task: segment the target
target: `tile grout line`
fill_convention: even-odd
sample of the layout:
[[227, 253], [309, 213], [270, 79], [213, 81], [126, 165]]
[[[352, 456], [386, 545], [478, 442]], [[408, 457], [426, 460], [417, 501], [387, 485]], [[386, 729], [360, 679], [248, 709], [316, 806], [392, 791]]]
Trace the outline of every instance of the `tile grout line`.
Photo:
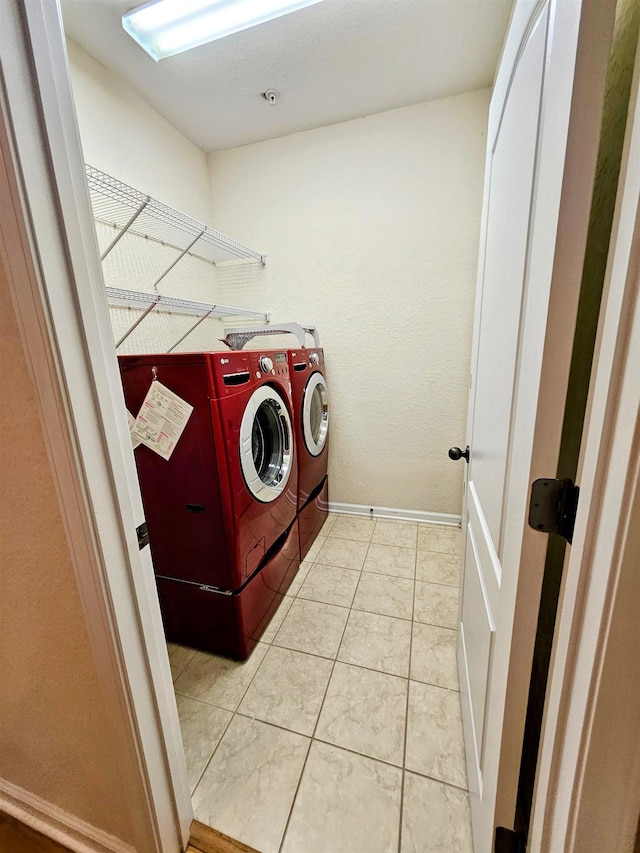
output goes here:
[[[386, 759], [375, 757], [357, 750], [353, 748], [340, 745], [324, 739], [315, 735], [306, 734], [286, 727], [280, 724], [268, 721], [256, 719], [255, 721], [272, 728], [307, 739], [311, 742], [314, 742], [326, 745], [338, 750], [348, 753], [402, 772], [409, 772], [422, 778], [426, 778], [463, 792], [468, 793], [468, 788], [465, 788], [443, 779], [417, 770], [404, 769], [401, 765], [393, 763]], [[245, 719], [252, 719], [250, 716], [241, 712], [228, 712], [235, 716], [239, 716]]]
[[[468, 789], [419, 771], [407, 771], [406, 766], [406, 757], [408, 725], [409, 694], [412, 680], [454, 693], [460, 694], [458, 690], [418, 679], [411, 679], [411, 660], [413, 652], [414, 624], [424, 624], [444, 630], [456, 630], [443, 625], [434, 625], [430, 622], [415, 622], [415, 607], [417, 582], [418, 534], [416, 533], [416, 549], [409, 549], [405, 546], [393, 546], [414, 551], [414, 566], [411, 620], [396, 616], [392, 617], [387, 614], [379, 614], [372, 610], [362, 610], [353, 606], [360, 582], [366, 574], [380, 575], [398, 580], [408, 579], [397, 575], [387, 575], [382, 572], [365, 572], [364, 567], [372, 544], [388, 544], [372, 542], [378, 520], [373, 519], [373, 534], [368, 542], [363, 562], [358, 574], [358, 579], [349, 605], [340, 605], [324, 601], [317, 601], [312, 598], [302, 598], [300, 594], [304, 581], [300, 585], [299, 589], [291, 599], [287, 612], [282, 619], [283, 623], [295, 600], [308, 601], [349, 611], [334, 656], [330, 658], [310, 652], [276, 645], [275, 640], [282, 624], [277, 628], [272, 641], [261, 641], [266, 648], [264, 656], [243, 691], [234, 711], [216, 705], [184, 694], [189, 698], [230, 713], [230, 717], [216, 745], [194, 785], [192, 798], [200, 784], [205, 773], [225, 737], [230, 726], [236, 716], [258, 722], [286, 732], [292, 733], [300, 737], [307, 737], [309, 741], [302, 767], [278, 847], [281, 852], [284, 845], [308, 760], [313, 742], [324, 743], [345, 752], [401, 770], [400, 813], [400, 820], [398, 834], [398, 850], [402, 848], [402, 827], [404, 804], [405, 778], [407, 772], [412, 772], [419, 777], [426, 778], [468, 794]], [[395, 677], [402, 677], [406, 681], [407, 695], [402, 766], [364, 753], [326, 741], [317, 736], [317, 730], [337, 662], [365, 670]], [[332, 661], [331, 669], [324, 693], [312, 732], [310, 736], [286, 727], [243, 713], [238, 710], [262, 667], [270, 649], [276, 646], [297, 653]], [[399, 676], [395, 673], [389, 673], [384, 670], [339, 660], [338, 658], [352, 611], [361, 612], [388, 618], [396, 618], [404, 622], [410, 622], [411, 626], [409, 649], [409, 667], [408, 676]], [[310, 568], [306, 573], [305, 580], [313, 566], [330, 565], [319, 561], [321, 546], [315, 558], [310, 561]], [[195, 650], [192, 655], [174, 681], [182, 675], [195, 655]], [[424, 581], [449, 588], [460, 588], [450, 584], [440, 584], [436, 581]], [[349, 567], [336, 566], [332, 568], [355, 571]], [[362, 540], [345, 539], [344, 541], [362, 542]], [[343, 537], [333, 536], [333, 540], [341, 540]], [[340, 516], [334, 520], [334, 526]]]
[[[190, 799], [192, 803], [192, 809], [193, 807], [193, 800], [197, 789], [204, 775], [229, 728], [235, 716], [235, 712], [229, 712], [230, 716], [216, 745], [211, 754], [205, 763], [201, 773], [200, 773], [196, 782], [190, 794]], [[217, 707], [216, 705], [211, 707]]]
[[191, 650], [192, 653], [188, 660], [178, 674], [174, 678], [172, 675], [172, 684], [174, 685], [177, 680], [184, 672], [196, 653], [196, 650]]
[[411, 685], [411, 671], [413, 647], [413, 631], [415, 606], [416, 584], [417, 560], [417, 542], [418, 534], [416, 530], [416, 546], [414, 568], [414, 582], [412, 604], [412, 616], [409, 649], [409, 664], [407, 682], [407, 692], [405, 710], [405, 717], [404, 738], [402, 760], [402, 766], [398, 838], [398, 853], [401, 853], [403, 828], [404, 810], [405, 781], [406, 771], [406, 757], [408, 730], [409, 701]]
[[[331, 658], [310, 652], [292, 648], [285, 646], [275, 646], [276, 649], [280, 649], [324, 661], [333, 661], [341, 663], [348, 666], [378, 674], [387, 675], [393, 678], [399, 678], [408, 681], [412, 681], [456, 693], [460, 693], [459, 689], [444, 686], [431, 681], [405, 675], [401, 675], [396, 672], [391, 672], [373, 667], [338, 658]], [[249, 717], [252, 715], [237, 711], [230, 711], [230, 709], [198, 697], [191, 696], [190, 694], [181, 692], [174, 689], [174, 694], [211, 707], [230, 713], [240, 713], [241, 716]], [[278, 725], [267, 720], [259, 720], [263, 722], [268, 722], [272, 725]], [[412, 647], [412, 639], [410, 636], [410, 655]], [[245, 697], [246, 692], [238, 705], [239, 706]], [[355, 610], [356, 613], [368, 611], [361, 611]], [[395, 617], [386, 617], [390, 619]], [[425, 623], [416, 623], [420, 625]], [[290, 731], [296, 731], [291, 728]], [[373, 615], [380, 615], [378, 614], [370, 614]]]
[[[280, 844], [278, 848], [279, 853], [282, 851], [290, 824], [298, 794], [305, 771], [309, 755], [314, 742], [316, 740], [315, 736], [333, 674], [348, 622], [350, 614], [353, 608], [351, 606], [341, 634], [340, 640], [337, 646], [331, 669], [324, 692], [323, 696], [310, 740], [309, 746], [291, 805]], [[359, 577], [354, 594], [354, 598], [360, 581]], [[370, 548], [368, 545], [366, 554]], [[360, 576], [363, 574], [361, 569]]]
[[[192, 801], [198, 786], [200, 783], [209, 765], [213, 759], [237, 713], [238, 708], [261, 667], [270, 649], [268, 648], [255, 671], [241, 697], [237, 703], [233, 711], [223, 708], [220, 709], [231, 713], [231, 716], [219, 740], [204, 767], [196, 783], [190, 796]], [[221, 706], [216, 706], [211, 703], [212, 708], [213, 707], [219, 708]], [[191, 699], [196, 697], [187, 697]]]

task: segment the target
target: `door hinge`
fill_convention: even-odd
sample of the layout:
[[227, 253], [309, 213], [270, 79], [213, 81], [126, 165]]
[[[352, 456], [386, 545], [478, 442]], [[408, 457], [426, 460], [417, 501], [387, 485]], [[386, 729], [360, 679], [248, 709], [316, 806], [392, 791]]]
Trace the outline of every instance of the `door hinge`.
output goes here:
[[495, 835], [494, 853], [525, 853], [526, 846], [523, 834], [503, 827], [497, 827]]
[[543, 532], [559, 534], [571, 544], [575, 523], [579, 493], [579, 489], [571, 479], [553, 479], [541, 478], [532, 483], [528, 522], [533, 529]]
[[149, 544], [149, 536], [148, 532], [147, 523], [145, 522], [136, 528], [137, 538], [139, 549], [142, 550], [145, 546]]

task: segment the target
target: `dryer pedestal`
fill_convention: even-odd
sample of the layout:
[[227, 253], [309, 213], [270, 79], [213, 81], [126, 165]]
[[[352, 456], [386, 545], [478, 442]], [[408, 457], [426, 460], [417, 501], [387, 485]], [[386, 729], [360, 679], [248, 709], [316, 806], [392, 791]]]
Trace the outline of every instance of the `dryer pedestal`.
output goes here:
[[298, 518], [300, 541], [300, 560], [304, 560], [325, 522], [328, 515], [328, 476], [325, 476], [321, 483], [312, 493], [311, 497], [298, 513]]
[[259, 640], [289, 587], [299, 568], [300, 561], [298, 524], [296, 520], [288, 531], [281, 547], [240, 590], [233, 592], [221, 592], [211, 587], [160, 577], [156, 578], [166, 639], [171, 642], [240, 660], [247, 658]]

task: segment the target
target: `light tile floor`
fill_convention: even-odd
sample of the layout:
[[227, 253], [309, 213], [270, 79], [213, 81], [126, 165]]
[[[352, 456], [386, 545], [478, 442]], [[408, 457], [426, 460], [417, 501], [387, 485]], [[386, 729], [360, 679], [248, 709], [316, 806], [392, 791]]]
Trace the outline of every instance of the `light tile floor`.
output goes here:
[[456, 638], [460, 531], [453, 528], [331, 514], [288, 593], [250, 659], [242, 664], [170, 644], [169, 651], [196, 819], [267, 853], [472, 853], [456, 655]]

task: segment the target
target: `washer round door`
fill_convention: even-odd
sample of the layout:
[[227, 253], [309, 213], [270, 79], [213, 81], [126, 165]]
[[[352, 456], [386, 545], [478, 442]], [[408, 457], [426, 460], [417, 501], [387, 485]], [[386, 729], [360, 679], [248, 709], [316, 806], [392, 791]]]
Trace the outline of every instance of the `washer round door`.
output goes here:
[[265, 385], [259, 387], [252, 395], [246, 406], [241, 423], [240, 434], [240, 462], [245, 481], [252, 495], [262, 502], [268, 503], [276, 499], [283, 491], [291, 473], [293, 446], [291, 420], [285, 403], [278, 391], [270, 386]]
[[311, 455], [318, 456], [324, 447], [327, 439], [329, 422], [328, 397], [328, 392], [325, 380], [321, 373], [316, 372], [311, 375], [304, 389], [302, 412], [302, 432], [306, 448]]

